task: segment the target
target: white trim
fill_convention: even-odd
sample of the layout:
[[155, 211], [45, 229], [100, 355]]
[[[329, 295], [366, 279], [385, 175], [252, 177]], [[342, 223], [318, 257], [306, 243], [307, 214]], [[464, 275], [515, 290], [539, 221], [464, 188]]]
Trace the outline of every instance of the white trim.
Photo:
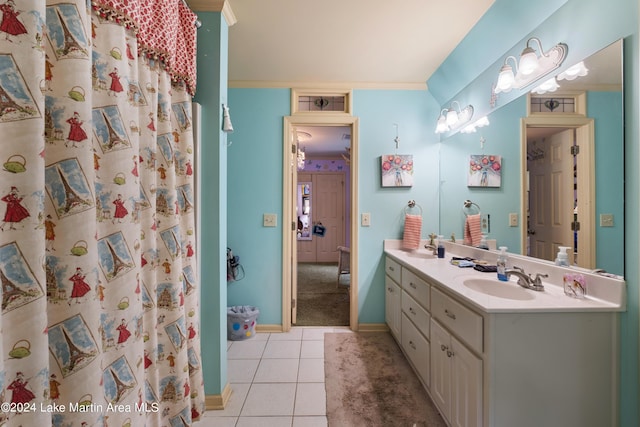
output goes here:
[[323, 83], [319, 82], [273, 81], [232, 80], [228, 82], [228, 88], [294, 88], [298, 87], [323, 89], [336, 88], [363, 89], [396, 90], [417, 90], [426, 91], [428, 87], [426, 82], [341, 82]]
[[229, 27], [233, 26], [237, 21], [237, 19], [228, 0], [185, 0], [193, 12], [221, 12], [225, 19]]
[[318, 113], [314, 114], [298, 114], [294, 116], [285, 116], [283, 122], [283, 238], [282, 267], [282, 327], [284, 332], [292, 328], [291, 313], [291, 261], [293, 257], [294, 246], [292, 242], [292, 234], [291, 225], [293, 220], [292, 201], [295, 175], [290, 168], [292, 160], [291, 145], [290, 137], [293, 126], [351, 126], [350, 188], [351, 196], [351, 231], [350, 240], [351, 244], [350, 291], [350, 328], [354, 331], [358, 330], [358, 236], [359, 232], [358, 215], [359, 209], [358, 198], [358, 156], [359, 118], [344, 114], [331, 114]]
[[[336, 89], [322, 89], [318, 88], [312, 89], [307, 88], [303, 89], [292, 88], [291, 93], [291, 115], [305, 115], [309, 116], [321, 114], [322, 115], [326, 115], [330, 114], [339, 116], [344, 115], [351, 118], [352, 110], [352, 91], [349, 89], [342, 90]], [[344, 97], [344, 111], [301, 111], [298, 109], [299, 103], [299, 97], [303, 96], [311, 96]]]

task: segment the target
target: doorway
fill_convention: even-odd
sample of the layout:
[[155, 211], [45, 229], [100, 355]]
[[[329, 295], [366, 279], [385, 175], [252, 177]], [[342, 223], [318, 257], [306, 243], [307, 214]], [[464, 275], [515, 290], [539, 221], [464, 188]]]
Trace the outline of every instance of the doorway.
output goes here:
[[595, 268], [595, 232], [594, 228], [595, 208], [595, 186], [593, 174], [594, 127], [592, 118], [560, 118], [530, 117], [523, 120], [522, 165], [526, 172], [522, 192], [522, 207], [526, 224], [522, 228], [522, 253], [534, 257], [551, 261], [555, 259], [559, 246], [569, 247], [570, 264], [590, 269]]
[[[357, 228], [356, 215], [350, 212], [357, 212], [357, 118], [347, 115], [308, 114], [310, 115], [285, 117], [285, 165], [283, 191], [283, 221], [289, 221], [291, 228], [284, 231], [283, 243], [283, 330], [288, 330], [297, 323], [298, 295], [298, 262], [306, 262], [320, 267], [329, 263], [336, 275], [325, 285], [331, 290], [341, 290], [348, 304], [345, 325], [357, 331], [357, 262], [350, 262], [349, 286], [338, 285], [338, 246], [350, 246], [350, 259], [357, 260]], [[335, 129], [350, 136], [343, 143], [350, 148], [345, 151], [345, 145], [339, 151], [323, 155], [321, 150], [316, 155], [305, 142], [298, 144], [298, 131], [313, 135], [314, 127], [328, 129]], [[299, 171], [297, 159], [299, 149], [305, 153], [305, 168]], [[345, 156], [348, 160], [348, 170], [331, 170], [332, 165], [346, 164]], [[300, 211], [298, 205], [298, 197], [306, 191], [310, 193], [306, 201], [301, 200]], [[301, 225], [298, 217], [305, 209], [309, 213]]]

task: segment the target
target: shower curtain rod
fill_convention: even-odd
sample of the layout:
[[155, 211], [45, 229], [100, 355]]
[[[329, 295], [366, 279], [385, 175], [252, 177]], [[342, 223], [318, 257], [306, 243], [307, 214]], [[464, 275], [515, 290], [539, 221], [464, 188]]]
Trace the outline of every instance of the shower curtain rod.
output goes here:
[[[196, 19], [195, 24], [194, 22], [196, 28], [198, 29], [201, 27], [202, 23], [199, 19], [196, 13]], [[195, 14], [195, 13], [188, 3], [187, 2], [186, 0], [181, 0], [184, 5]]]

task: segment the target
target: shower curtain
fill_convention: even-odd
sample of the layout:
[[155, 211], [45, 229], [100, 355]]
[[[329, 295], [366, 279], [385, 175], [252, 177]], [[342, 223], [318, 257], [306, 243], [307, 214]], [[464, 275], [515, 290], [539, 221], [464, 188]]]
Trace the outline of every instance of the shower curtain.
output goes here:
[[0, 274], [2, 299], [0, 325], [0, 426], [173, 426], [191, 425], [205, 410], [199, 334], [199, 286], [195, 264], [193, 139], [191, 97], [195, 89], [195, 16], [181, 0], [116, 0], [90, 1], [0, 0], [0, 216]]

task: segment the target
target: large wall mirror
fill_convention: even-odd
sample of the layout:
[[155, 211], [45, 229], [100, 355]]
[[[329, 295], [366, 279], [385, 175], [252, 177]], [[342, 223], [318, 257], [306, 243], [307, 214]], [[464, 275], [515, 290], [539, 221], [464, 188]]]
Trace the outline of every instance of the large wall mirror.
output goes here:
[[558, 80], [560, 88], [555, 92], [529, 96], [527, 117], [522, 119], [522, 167], [527, 171], [521, 192], [523, 211], [526, 221], [522, 228], [522, 254], [553, 261], [560, 246], [568, 247], [573, 264], [588, 269], [603, 269], [616, 274], [623, 274], [624, 197], [623, 190], [623, 144], [622, 40], [582, 60], [585, 69], [571, 79]]
[[[584, 58], [570, 59], [571, 63], [563, 64], [563, 71], [582, 59], [589, 73], [571, 80], [560, 80], [557, 91], [543, 94], [526, 93], [492, 111], [489, 117], [490, 125], [480, 129], [476, 133], [451, 135], [440, 143], [440, 209], [439, 228], [441, 234], [462, 237], [464, 228], [463, 201], [467, 199], [478, 205], [488, 225], [482, 231], [499, 246], [507, 246], [511, 252], [554, 261], [558, 246], [570, 246], [575, 265], [590, 269], [602, 269], [618, 275], [624, 275], [624, 149], [622, 67], [622, 40]], [[501, 184], [497, 187], [477, 187], [468, 184], [470, 157], [478, 154], [501, 155]], [[559, 170], [552, 169], [551, 160], [557, 160], [559, 151], [555, 151], [558, 141], [573, 145], [580, 145], [578, 157], [572, 157], [568, 151], [564, 152], [568, 163]], [[564, 201], [552, 195], [551, 186], [560, 186], [560, 176], [567, 178]], [[553, 234], [544, 235], [552, 228], [561, 226], [564, 232], [562, 240]]]

